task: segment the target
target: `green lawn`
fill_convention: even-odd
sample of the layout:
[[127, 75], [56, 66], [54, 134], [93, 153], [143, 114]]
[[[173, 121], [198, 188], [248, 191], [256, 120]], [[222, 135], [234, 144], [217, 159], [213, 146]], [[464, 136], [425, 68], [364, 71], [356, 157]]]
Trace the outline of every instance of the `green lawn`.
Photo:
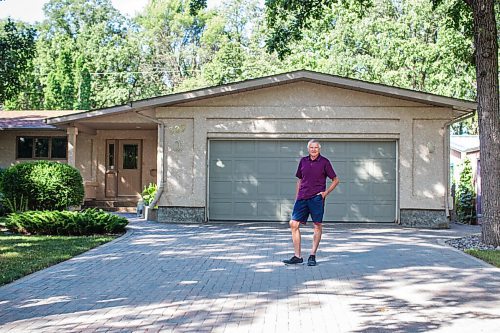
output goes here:
[[499, 268], [500, 268], [500, 250], [475, 250], [469, 249], [471, 250], [466, 250], [465, 252], [486, 262], [490, 264]]
[[92, 248], [113, 240], [117, 236], [37, 236], [5, 235], [0, 230], [0, 285], [8, 283], [34, 272], [71, 258]]

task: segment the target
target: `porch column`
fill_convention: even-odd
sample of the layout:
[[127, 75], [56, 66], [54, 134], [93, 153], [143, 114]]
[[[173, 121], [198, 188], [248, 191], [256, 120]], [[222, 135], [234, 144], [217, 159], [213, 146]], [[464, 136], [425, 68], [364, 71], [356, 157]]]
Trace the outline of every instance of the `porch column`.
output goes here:
[[74, 167], [76, 167], [76, 143], [78, 132], [78, 128], [76, 127], [68, 127], [67, 129], [68, 143], [68, 153], [67, 160], [68, 164]]

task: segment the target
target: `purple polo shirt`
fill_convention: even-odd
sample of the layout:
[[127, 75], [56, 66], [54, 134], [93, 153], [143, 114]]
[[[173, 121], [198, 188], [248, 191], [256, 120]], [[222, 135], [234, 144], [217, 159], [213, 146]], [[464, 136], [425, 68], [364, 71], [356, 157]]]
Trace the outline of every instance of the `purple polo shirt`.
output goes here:
[[326, 178], [335, 179], [336, 174], [329, 160], [319, 154], [315, 160], [311, 160], [310, 156], [303, 157], [300, 161], [298, 167], [296, 174], [297, 178], [301, 179], [299, 191], [296, 199], [299, 200], [312, 198], [317, 194], [326, 190]]

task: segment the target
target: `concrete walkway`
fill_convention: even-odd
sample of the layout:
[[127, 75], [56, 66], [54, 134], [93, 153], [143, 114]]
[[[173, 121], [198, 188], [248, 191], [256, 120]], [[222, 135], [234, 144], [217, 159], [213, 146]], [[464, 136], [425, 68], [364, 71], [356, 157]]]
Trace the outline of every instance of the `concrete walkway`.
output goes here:
[[[451, 230], [436, 231], [407, 229], [392, 225], [362, 226], [345, 225], [327, 226], [318, 254], [318, 266], [285, 266], [280, 261], [292, 255], [289, 230], [283, 225], [170, 225], [132, 221], [127, 234], [121, 238], [63, 263], [56, 265], [0, 288], [0, 332], [284, 332], [497, 332], [500, 325], [500, 271], [443, 244], [442, 239], [460, 236], [479, 229], [454, 226]], [[307, 257], [312, 237], [312, 225], [303, 227], [304, 257]]]

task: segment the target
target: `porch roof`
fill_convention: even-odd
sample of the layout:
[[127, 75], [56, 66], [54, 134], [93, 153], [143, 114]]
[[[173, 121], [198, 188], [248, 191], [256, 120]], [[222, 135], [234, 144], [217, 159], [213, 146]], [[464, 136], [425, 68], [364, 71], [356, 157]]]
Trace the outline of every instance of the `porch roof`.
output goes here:
[[2, 110], [4, 111], [0, 111], [0, 130], [60, 130], [56, 126], [47, 124], [44, 120], [50, 117], [63, 117], [72, 114], [83, 112], [80, 110], [46, 110], [14, 111], [16, 110], [8, 111]]

